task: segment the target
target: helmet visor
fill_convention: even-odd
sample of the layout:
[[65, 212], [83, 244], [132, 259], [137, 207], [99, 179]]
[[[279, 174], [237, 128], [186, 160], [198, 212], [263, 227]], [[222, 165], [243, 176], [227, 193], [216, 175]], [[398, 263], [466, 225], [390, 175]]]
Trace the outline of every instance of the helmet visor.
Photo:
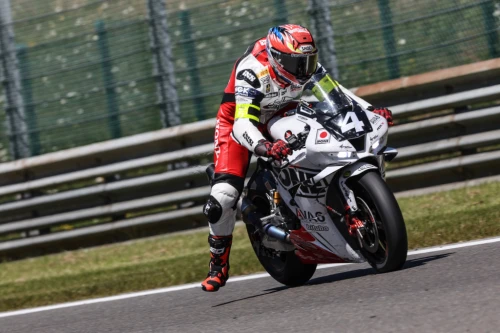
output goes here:
[[310, 78], [314, 73], [317, 65], [318, 53], [310, 54], [288, 54], [282, 53], [274, 49], [271, 49], [272, 56], [281, 66], [285, 70], [289, 73], [293, 75], [300, 80], [306, 80]]

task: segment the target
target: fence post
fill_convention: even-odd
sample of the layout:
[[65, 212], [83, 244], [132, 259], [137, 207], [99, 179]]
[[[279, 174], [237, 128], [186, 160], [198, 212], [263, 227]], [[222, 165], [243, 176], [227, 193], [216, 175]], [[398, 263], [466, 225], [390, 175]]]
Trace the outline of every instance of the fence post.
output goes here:
[[0, 81], [4, 87], [6, 98], [6, 106], [7, 128], [9, 140], [9, 147], [11, 155], [14, 160], [30, 156], [29, 141], [29, 137], [27, 133], [27, 127], [21, 85], [21, 80], [18, 61], [16, 51], [14, 29], [13, 30], [10, 2], [9, 0], [0, 0]]
[[497, 30], [494, 14], [495, 10], [495, 7], [492, 1], [482, 2], [481, 8], [482, 6], [482, 11], [486, 36], [487, 41], [488, 45], [489, 54], [491, 58], [495, 58], [500, 56], [500, 49]]
[[119, 117], [119, 111], [114, 84], [115, 84], [114, 76], [112, 70], [112, 63], [109, 51], [106, 26], [104, 22], [99, 20], [95, 23], [95, 27], [98, 38], [97, 43], [98, 49], [100, 54], [102, 71], [107, 103], [108, 119], [108, 126], [113, 139], [119, 138], [122, 136]]
[[22, 94], [25, 106], [25, 111], [29, 136], [31, 156], [35, 156], [40, 154], [41, 150], [36, 114], [34, 105], [33, 104], [33, 98], [30, 74], [31, 76], [31, 68], [27, 52], [27, 47], [24, 45], [18, 45], [17, 52], [20, 65], [20, 71], [22, 83]]
[[156, 79], [156, 86], [158, 101], [161, 111], [161, 118], [164, 127], [179, 125], [181, 122], [178, 96], [176, 88], [175, 75], [171, 41], [168, 30], [165, 0], [148, 0], [148, 11], [150, 27], [150, 34], [151, 48], [153, 55], [153, 75]]
[[276, 19], [277, 25], [285, 24], [288, 23], [288, 14], [285, 0], [274, 0], [274, 4], [276, 11]]
[[[185, 9], [179, 10], [179, 18], [181, 22], [181, 28], [185, 55], [189, 69], [189, 73], [191, 86], [194, 95], [202, 95], [202, 89], [200, 82], [198, 70], [197, 66], [198, 66], [196, 51], [191, 29], [190, 16], [190, 11]], [[195, 111], [197, 120], [201, 120], [205, 119], [205, 110], [203, 97], [194, 97]]]
[[377, 0], [380, 14], [380, 20], [383, 27], [382, 29], [383, 35], [384, 44], [386, 56], [386, 62], [389, 74], [389, 78], [392, 79], [400, 77], [399, 61], [396, 55], [396, 47], [394, 37], [393, 25], [392, 20], [392, 12], [389, 4], [389, 0]]
[[339, 74], [338, 63], [335, 46], [333, 26], [331, 20], [329, 0], [309, 0], [308, 12], [311, 19], [311, 29], [319, 51], [320, 62], [335, 79], [339, 80]]

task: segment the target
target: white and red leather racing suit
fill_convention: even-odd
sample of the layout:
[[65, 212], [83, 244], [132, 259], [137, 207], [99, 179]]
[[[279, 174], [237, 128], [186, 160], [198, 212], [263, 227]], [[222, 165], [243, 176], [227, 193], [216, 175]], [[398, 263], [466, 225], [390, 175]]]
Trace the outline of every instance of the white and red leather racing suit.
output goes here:
[[[223, 98], [217, 115], [214, 142], [215, 177], [212, 186], [211, 194], [204, 208], [204, 213], [208, 217], [211, 235], [224, 236], [232, 234], [234, 228], [236, 209], [236, 203], [243, 188], [250, 158], [260, 140], [265, 139], [265, 126], [271, 118], [295, 107], [304, 87], [283, 84], [277, 77], [268, 61], [268, 55], [266, 51], [266, 38], [261, 38], [249, 47], [243, 56], [236, 61], [224, 92]], [[344, 93], [366, 109], [370, 104], [356, 96], [346, 89], [342, 87]], [[326, 71], [319, 63], [317, 71]]]

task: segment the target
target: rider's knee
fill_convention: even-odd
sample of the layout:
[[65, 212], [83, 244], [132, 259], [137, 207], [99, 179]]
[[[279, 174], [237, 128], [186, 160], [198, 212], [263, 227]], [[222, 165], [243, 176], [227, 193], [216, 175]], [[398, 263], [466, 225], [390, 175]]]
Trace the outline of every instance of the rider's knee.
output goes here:
[[233, 213], [239, 196], [239, 193], [237, 189], [231, 185], [227, 183], [220, 183], [213, 185], [210, 195], [203, 209], [203, 213], [208, 219], [211, 224], [215, 224], [219, 222], [223, 218], [228, 216], [228, 214]]
[[212, 187], [210, 195], [206, 203], [203, 208], [203, 214], [207, 217], [212, 234], [219, 235], [227, 235], [231, 234], [234, 227], [236, 212], [236, 205], [239, 198], [240, 192], [234, 185], [228, 182], [219, 180]]

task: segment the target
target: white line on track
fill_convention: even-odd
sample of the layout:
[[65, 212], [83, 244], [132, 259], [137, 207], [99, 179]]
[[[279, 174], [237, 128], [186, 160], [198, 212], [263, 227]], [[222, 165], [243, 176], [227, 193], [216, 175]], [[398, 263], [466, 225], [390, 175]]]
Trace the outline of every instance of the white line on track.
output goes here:
[[[0, 313], [0, 318], [27, 314], [58, 309], [98, 303], [113, 301], [137, 297], [171, 292], [195, 288], [200, 288], [200, 282], [188, 284], [158, 289], [157, 289], [125, 294], [107, 297], [60, 304], [26, 309]], [[448, 250], [500, 242], [500, 237], [492, 238], [452, 244], [427, 248], [407, 252], [409, 256], [436, 252]], [[259, 273], [245, 276], [232, 277], [227, 283], [231, 283], [262, 278], [270, 276], [266, 273]], [[353, 265], [349, 263], [342, 263], [338, 264], [325, 264], [321, 265], [316, 269], [323, 269], [348, 265]]]

